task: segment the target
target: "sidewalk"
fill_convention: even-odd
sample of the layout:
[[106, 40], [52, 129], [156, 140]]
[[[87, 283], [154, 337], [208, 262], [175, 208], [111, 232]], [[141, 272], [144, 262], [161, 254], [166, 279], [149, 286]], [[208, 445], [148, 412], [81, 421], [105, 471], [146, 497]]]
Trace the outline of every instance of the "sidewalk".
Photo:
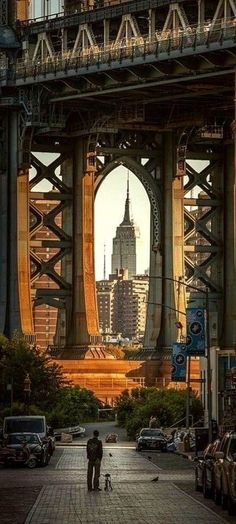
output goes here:
[[[45, 483], [37, 500], [26, 519], [25, 524], [109, 524], [113, 522], [117, 524], [168, 524], [221, 524], [225, 522], [221, 517], [201, 504], [185, 493], [176, 484], [180, 482], [188, 483], [193, 482], [193, 468], [183, 468], [179, 470], [164, 470], [150, 461], [148, 455], [144, 457], [131, 449], [124, 448], [104, 449], [104, 455], [101, 474], [101, 492], [87, 492], [86, 475], [87, 463], [85, 450], [81, 447], [74, 448], [66, 446], [56, 465], [55, 476], [45, 479]], [[104, 491], [104, 475], [107, 471], [111, 474], [113, 491]]]

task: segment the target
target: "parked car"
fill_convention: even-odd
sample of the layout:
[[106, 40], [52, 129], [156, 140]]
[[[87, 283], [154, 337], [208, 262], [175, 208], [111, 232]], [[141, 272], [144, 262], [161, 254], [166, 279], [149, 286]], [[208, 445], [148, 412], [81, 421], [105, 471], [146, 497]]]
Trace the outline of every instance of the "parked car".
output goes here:
[[207, 446], [202, 454], [195, 458], [195, 487], [196, 491], [202, 491], [205, 498], [209, 497], [213, 494], [214, 484], [214, 463], [216, 459], [215, 454], [219, 449], [221, 443], [219, 439], [217, 440]]
[[107, 434], [105, 438], [105, 442], [108, 443], [117, 443], [118, 439], [118, 435], [115, 433], [109, 433], [111, 434]]
[[214, 489], [214, 499], [217, 505], [221, 503], [223, 509], [228, 508], [229, 515], [234, 515], [236, 512], [236, 432], [229, 432], [224, 435], [218, 452], [216, 452], [216, 460], [214, 466], [214, 476], [215, 480]]
[[49, 462], [50, 458], [49, 443], [42, 441], [38, 434], [30, 433], [12, 433], [7, 436], [4, 442], [4, 448], [15, 452], [16, 457], [23, 457], [25, 450], [28, 452], [25, 455], [29, 454], [35, 457], [37, 464], [41, 466], [46, 466]]
[[148, 450], [159, 450], [163, 452], [167, 452], [167, 439], [163, 432], [159, 429], [153, 428], [142, 428], [137, 438], [137, 444], [136, 449], [137, 451]]

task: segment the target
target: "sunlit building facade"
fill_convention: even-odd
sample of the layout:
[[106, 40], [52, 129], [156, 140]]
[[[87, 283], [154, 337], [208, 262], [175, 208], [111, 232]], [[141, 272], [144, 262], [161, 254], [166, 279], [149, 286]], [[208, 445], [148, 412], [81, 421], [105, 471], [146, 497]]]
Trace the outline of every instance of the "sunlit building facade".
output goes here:
[[112, 316], [112, 328], [114, 333], [120, 333], [124, 338], [128, 338], [131, 340], [135, 340], [142, 341], [145, 331], [146, 315], [148, 295], [148, 291], [149, 279], [144, 275], [139, 275], [132, 279], [120, 278], [118, 279], [114, 287], [113, 309]]

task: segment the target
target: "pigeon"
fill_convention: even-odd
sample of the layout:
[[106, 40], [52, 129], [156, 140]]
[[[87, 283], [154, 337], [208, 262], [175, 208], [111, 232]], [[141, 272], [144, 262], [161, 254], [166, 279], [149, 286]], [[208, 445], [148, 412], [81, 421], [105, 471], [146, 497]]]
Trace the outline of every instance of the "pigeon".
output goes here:
[[153, 480], [152, 478], [152, 482], [157, 482], [159, 480], [159, 476], [155, 477]]
[[111, 458], [113, 456], [110, 452], [109, 455]]

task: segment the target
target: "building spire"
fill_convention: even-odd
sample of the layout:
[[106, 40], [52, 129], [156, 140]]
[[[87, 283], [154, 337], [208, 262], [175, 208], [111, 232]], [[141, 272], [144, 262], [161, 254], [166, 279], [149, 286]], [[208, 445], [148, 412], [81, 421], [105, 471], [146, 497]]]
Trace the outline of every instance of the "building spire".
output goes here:
[[123, 220], [121, 224], [119, 225], [132, 225], [132, 222], [130, 216], [130, 206], [129, 189], [129, 172], [127, 169], [127, 193], [125, 205], [125, 211]]

